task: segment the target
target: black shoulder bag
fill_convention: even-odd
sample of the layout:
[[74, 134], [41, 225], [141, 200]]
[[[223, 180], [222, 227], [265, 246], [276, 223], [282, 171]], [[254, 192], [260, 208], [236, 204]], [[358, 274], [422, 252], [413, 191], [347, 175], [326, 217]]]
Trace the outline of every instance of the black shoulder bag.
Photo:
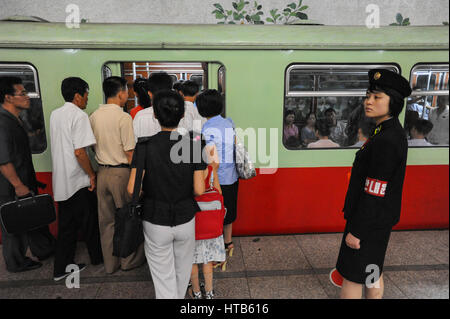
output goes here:
[[138, 143], [136, 148], [137, 152], [137, 168], [132, 200], [121, 208], [116, 209], [114, 230], [113, 243], [113, 255], [117, 257], [125, 258], [134, 253], [144, 240], [143, 228], [141, 216], [142, 216], [142, 205], [139, 201], [139, 196], [141, 187], [144, 165], [146, 148], [144, 143]]

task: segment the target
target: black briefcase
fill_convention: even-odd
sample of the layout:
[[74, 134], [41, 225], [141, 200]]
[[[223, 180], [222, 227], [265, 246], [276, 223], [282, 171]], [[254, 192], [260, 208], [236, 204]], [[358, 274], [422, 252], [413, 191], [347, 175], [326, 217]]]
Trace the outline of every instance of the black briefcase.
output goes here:
[[30, 197], [22, 198], [3, 204], [0, 208], [0, 219], [3, 226], [7, 233], [13, 234], [22, 233], [48, 225], [56, 220], [56, 213], [53, 198], [48, 194], [35, 195], [32, 193]]

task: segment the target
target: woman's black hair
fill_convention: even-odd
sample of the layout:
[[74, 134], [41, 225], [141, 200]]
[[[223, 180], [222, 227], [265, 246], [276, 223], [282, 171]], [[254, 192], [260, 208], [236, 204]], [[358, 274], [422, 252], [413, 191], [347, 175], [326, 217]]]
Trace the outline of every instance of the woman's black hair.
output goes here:
[[200, 93], [197, 97], [195, 101], [198, 109], [199, 114], [203, 117], [213, 117], [221, 114], [223, 109], [224, 104], [222, 95], [218, 91], [214, 89], [209, 89]]
[[137, 96], [139, 105], [145, 109], [151, 106], [151, 100], [149, 94], [148, 96], [148, 92], [147, 79], [143, 78], [139, 78], [134, 81], [133, 88], [134, 91]]
[[404, 100], [400, 94], [394, 90], [389, 88], [383, 87], [375, 84], [371, 84], [368, 89], [367, 91], [371, 93], [378, 92], [382, 92], [389, 96], [390, 97], [389, 106], [389, 112], [392, 117], [398, 117], [402, 110], [404, 105]]
[[185, 111], [184, 104], [184, 100], [179, 94], [174, 91], [170, 90], [161, 90], [154, 96], [153, 101], [155, 117], [156, 117], [162, 127], [170, 128], [174, 128], [178, 126], [179, 122], [183, 116]]

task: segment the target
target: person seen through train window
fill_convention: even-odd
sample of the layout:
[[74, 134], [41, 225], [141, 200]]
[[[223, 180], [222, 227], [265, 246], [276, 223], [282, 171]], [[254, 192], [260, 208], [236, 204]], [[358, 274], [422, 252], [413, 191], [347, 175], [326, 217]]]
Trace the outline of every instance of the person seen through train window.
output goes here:
[[[415, 111], [419, 114], [419, 118], [423, 119], [428, 120], [429, 115], [431, 107], [430, 103], [426, 101], [426, 96], [416, 96], [408, 99], [407, 105], [406, 109], [409, 111]], [[413, 91], [421, 91], [421, 89], [416, 87]]]
[[294, 140], [299, 140], [299, 132], [298, 128], [294, 123], [295, 115], [294, 111], [287, 111], [286, 110], [284, 119], [283, 136], [283, 141], [286, 145], [287, 140], [292, 137], [296, 139]]
[[329, 138], [333, 141], [341, 146], [343, 146], [346, 139], [345, 128], [345, 123], [342, 121], [338, 121], [336, 111], [332, 108], [328, 108], [324, 113], [327, 123], [330, 129], [330, 133]]
[[358, 126], [357, 139], [359, 140], [353, 145], [349, 147], [361, 147], [367, 140], [373, 132], [376, 126], [375, 122], [370, 118], [364, 117], [359, 121]]
[[311, 112], [306, 117], [306, 125], [302, 128], [301, 133], [301, 140], [304, 147], [305, 147], [309, 144], [318, 140], [318, 138], [315, 133], [316, 114], [315, 116], [315, 114]]
[[419, 119], [419, 114], [417, 111], [407, 110], [406, 109], [405, 116], [404, 129], [408, 139], [411, 138], [410, 135], [410, 129], [413, 123]]
[[339, 147], [339, 144], [336, 143], [329, 139], [330, 132], [330, 128], [326, 120], [324, 119], [320, 119], [316, 121], [315, 126], [315, 131], [316, 137], [319, 139], [315, 142], [309, 143], [306, 148], [332, 148]]
[[369, 78], [369, 85], [364, 102], [365, 115], [375, 120], [377, 126], [367, 143], [362, 146], [355, 156], [343, 210], [346, 223], [336, 266], [337, 271], [344, 279], [342, 285], [341, 298], [362, 298], [362, 286], [365, 285], [365, 298], [382, 298], [384, 290], [383, 273], [383, 267], [385, 255], [392, 227], [398, 223], [400, 216], [403, 184], [405, 175], [408, 146], [405, 132], [399, 121], [398, 117], [403, 108], [405, 98], [411, 94], [411, 89], [407, 80], [399, 74], [383, 69], [373, 69], [368, 72]]
[[433, 129], [431, 131], [428, 136], [428, 141], [433, 144], [438, 145], [449, 145], [449, 95], [444, 95], [442, 96], [438, 96], [437, 101], [437, 108], [433, 109], [430, 115], [429, 119], [433, 125]]
[[239, 181], [234, 159], [234, 145], [235, 141], [234, 122], [229, 118], [223, 118], [221, 115], [224, 105], [224, 100], [222, 95], [216, 90], [212, 89], [208, 89], [199, 94], [196, 100], [198, 110], [201, 116], [208, 118], [202, 129], [202, 133], [206, 140], [207, 147], [211, 147], [215, 145], [220, 162], [218, 172], [219, 181], [224, 199], [224, 206], [228, 209], [224, 221], [224, 238], [225, 248], [231, 258], [234, 247], [232, 240], [232, 223], [237, 219], [237, 201]]
[[132, 119], [134, 119], [137, 113], [142, 110], [151, 106], [151, 102], [150, 97], [148, 94], [147, 81], [147, 79], [143, 78], [139, 78], [135, 80], [133, 84], [133, 88], [134, 92], [137, 97], [139, 105], [131, 109], [130, 112]]
[[427, 141], [426, 137], [433, 127], [433, 125], [430, 121], [422, 119], [419, 119], [414, 122], [413, 123], [410, 128], [410, 134], [411, 138], [408, 141], [408, 146], [432, 146], [432, 144]]
[[[176, 128], [184, 113], [184, 102], [182, 97], [173, 90], [161, 90], [153, 97], [154, 113], [163, 130], [152, 136], [140, 138], [133, 157], [132, 168], [127, 189], [130, 196], [133, 192], [136, 175], [137, 160], [144, 151], [143, 198], [143, 223], [145, 255], [150, 269], [157, 299], [183, 299], [186, 293], [194, 259], [195, 239], [195, 215], [200, 209], [194, 197], [203, 194], [205, 190], [205, 173], [207, 173], [207, 166], [202, 155], [201, 141], [190, 138], [188, 134], [182, 135], [177, 132]], [[179, 152], [172, 152], [177, 148]]]
[[185, 113], [178, 126], [185, 128], [189, 131], [201, 132], [201, 128], [206, 121], [206, 118], [202, 117], [199, 113], [197, 109], [194, 105], [194, 102], [198, 94], [199, 90], [199, 86], [196, 82], [189, 80], [182, 82], [180, 92], [185, 102]]

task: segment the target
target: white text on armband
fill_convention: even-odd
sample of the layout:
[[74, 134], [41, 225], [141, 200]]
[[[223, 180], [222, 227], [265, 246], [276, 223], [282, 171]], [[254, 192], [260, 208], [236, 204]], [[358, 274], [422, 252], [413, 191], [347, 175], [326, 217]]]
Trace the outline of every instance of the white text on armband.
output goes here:
[[370, 178], [366, 178], [364, 191], [369, 194], [372, 195], [380, 197], [384, 197], [386, 189], [388, 182]]

